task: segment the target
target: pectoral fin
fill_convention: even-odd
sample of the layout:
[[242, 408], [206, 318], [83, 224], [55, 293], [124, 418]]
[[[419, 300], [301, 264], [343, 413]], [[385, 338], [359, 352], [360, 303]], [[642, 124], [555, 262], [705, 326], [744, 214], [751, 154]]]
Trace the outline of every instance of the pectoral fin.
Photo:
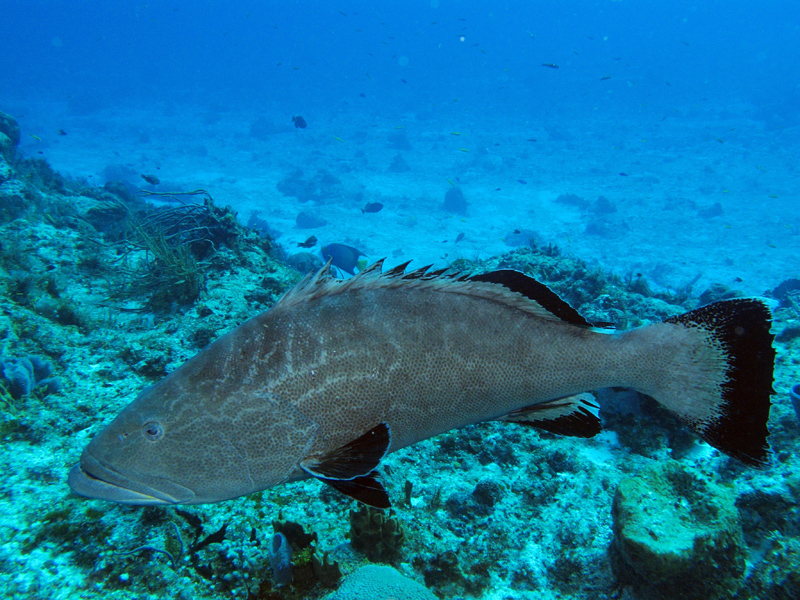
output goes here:
[[517, 423], [530, 426], [557, 434], [586, 438], [592, 437], [601, 431], [600, 421], [597, 412], [600, 408], [595, 402], [594, 396], [590, 393], [582, 393], [577, 395], [555, 399], [518, 409], [497, 420]]
[[324, 455], [310, 455], [300, 462], [300, 466], [308, 474], [326, 483], [362, 503], [381, 508], [387, 508], [391, 505], [386, 491], [377, 479], [377, 466], [388, 452], [391, 442], [391, 433], [388, 424], [383, 422], [356, 439]]
[[378, 472], [373, 470], [370, 474], [352, 479], [348, 480], [341, 480], [320, 478], [320, 480], [330, 485], [344, 494], [364, 504], [378, 508], [385, 509], [391, 507], [391, 503], [384, 487], [377, 479]]

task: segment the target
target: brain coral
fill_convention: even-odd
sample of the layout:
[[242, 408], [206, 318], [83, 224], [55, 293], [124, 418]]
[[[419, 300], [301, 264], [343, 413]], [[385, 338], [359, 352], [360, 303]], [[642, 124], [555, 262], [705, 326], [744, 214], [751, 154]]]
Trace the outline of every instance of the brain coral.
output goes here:
[[337, 592], [328, 597], [327, 600], [436, 600], [436, 596], [430, 591], [420, 584], [411, 579], [405, 577], [392, 567], [373, 565], [367, 565], [356, 570], [346, 578]]

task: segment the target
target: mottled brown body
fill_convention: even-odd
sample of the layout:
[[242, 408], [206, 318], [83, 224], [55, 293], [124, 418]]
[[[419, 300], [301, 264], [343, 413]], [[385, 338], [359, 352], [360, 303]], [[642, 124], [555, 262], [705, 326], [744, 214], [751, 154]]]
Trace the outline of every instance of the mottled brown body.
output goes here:
[[[607, 386], [627, 386], [649, 394], [679, 413], [700, 432], [724, 413], [721, 391], [726, 381], [726, 349], [704, 329], [669, 322], [613, 335], [564, 321], [531, 299], [491, 282], [380, 275], [380, 265], [350, 280], [337, 281], [322, 273], [302, 284], [271, 309], [225, 335], [158, 384], [142, 393], [84, 452], [81, 467], [91, 481], [73, 470], [70, 482], [79, 493], [128, 503], [211, 502], [261, 490], [279, 483], [308, 476], [305, 466], [345, 445], [383, 422], [390, 428], [390, 452], [457, 427], [501, 417], [526, 406]], [[114, 490], [94, 490], [100, 481], [114, 485]], [[131, 496], [118, 497], [119, 487], [136, 492]]]

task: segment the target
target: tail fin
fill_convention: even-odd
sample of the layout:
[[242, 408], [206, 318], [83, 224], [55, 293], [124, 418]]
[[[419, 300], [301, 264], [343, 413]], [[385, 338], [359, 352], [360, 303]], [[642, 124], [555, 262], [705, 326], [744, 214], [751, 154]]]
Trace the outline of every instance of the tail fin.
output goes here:
[[[696, 368], [695, 374], [690, 367], [685, 370], [686, 379], [697, 378], [697, 373], [715, 375], [716, 381], [705, 390], [709, 411], [686, 411], [675, 407], [687, 404], [681, 400], [666, 401], [656, 398], [679, 414], [697, 434], [717, 449], [748, 464], [763, 464], [767, 462], [769, 449], [767, 423], [769, 416], [775, 354], [772, 344], [774, 336], [770, 333], [771, 315], [769, 308], [758, 299], [734, 299], [714, 303], [664, 321], [684, 328], [693, 334], [694, 346], [688, 348], [687, 363]], [[687, 386], [696, 387], [697, 381], [684, 381]]]

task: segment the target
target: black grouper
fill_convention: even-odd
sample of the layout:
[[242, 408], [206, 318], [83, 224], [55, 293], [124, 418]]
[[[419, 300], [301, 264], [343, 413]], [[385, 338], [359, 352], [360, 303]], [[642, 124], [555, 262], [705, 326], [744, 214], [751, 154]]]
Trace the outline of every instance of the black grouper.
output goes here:
[[516, 271], [497, 271], [469, 277], [422, 269], [405, 273], [406, 264], [383, 273], [381, 261], [348, 280], [333, 279], [329, 265], [302, 281], [271, 308], [223, 336], [157, 384], [145, 390], [91, 441], [68, 476], [71, 490], [84, 496], [137, 505], [212, 503], [255, 492], [286, 482], [313, 476], [366, 504], [385, 508], [391, 503], [375, 472], [384, 455], [452, 429], [487, 420], [513, 421], [568, 435], [588, 437], [601, 430], [596, 407], [585, 392], [611, 386], [629, 387], [648, 395], [678, 415], [710, 445], [748, 464], [765, 463], [768, 457], [767, 431], [774, 362], [770, 311], [755, 298], [721, 301], [653, 325], [616, 333], [596, 329], [544, 285]]

